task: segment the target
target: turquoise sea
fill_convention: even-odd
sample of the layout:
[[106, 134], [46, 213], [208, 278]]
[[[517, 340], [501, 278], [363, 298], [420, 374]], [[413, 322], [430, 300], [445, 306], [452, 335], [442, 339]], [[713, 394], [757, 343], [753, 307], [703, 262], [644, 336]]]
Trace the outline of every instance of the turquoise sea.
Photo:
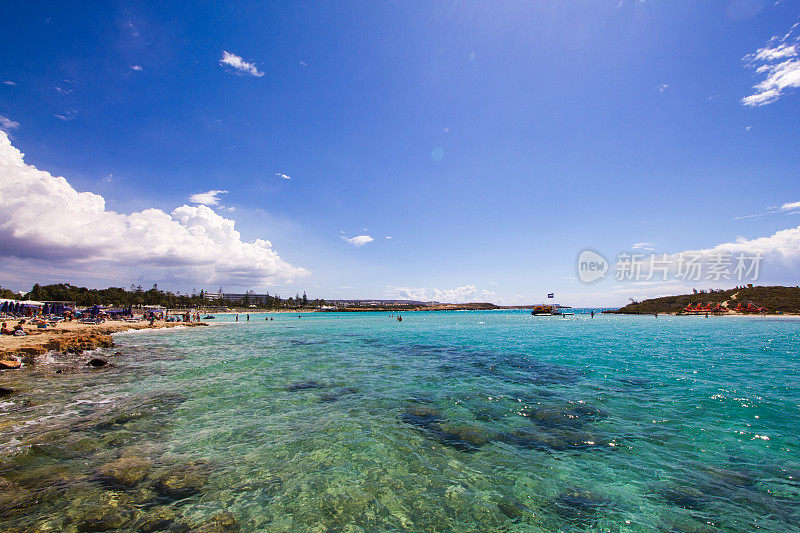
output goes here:
[[400, 323], [386, 313], [251, 315], [250, 322], [231, 323], [231, 316], [218, 316], [212, 327], [115, 335], [117, 347], [90, 355], [106, 357], [116, 366], [92, 371], [82, 366], [89, 356], [51, 358], [51, 362], [0, 376], [0, 385], [20, 390], [0, 400], [0, 531], [186, 531], [201, 524], [205, 531], [493, 531], [800, 531], [800, 320], [789, 318], [606, 316], [534, 317], [523, 311], [404, 313]]

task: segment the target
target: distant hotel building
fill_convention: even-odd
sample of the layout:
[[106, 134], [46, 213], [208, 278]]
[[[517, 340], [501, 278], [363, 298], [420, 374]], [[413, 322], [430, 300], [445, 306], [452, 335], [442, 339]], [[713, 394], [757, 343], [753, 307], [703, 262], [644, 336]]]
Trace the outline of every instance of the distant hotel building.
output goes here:
[[245, 293], [223, 293], [222, 288], [217, 292], [204, 292], [204, 299], [212, 301], [223, 299], [229, 301], [241, 301], [247, 298], [250, 303], [260, 302], [265, 303], [268, 296], [268, 294], [256, 294], [254, 291], [250, 290]]

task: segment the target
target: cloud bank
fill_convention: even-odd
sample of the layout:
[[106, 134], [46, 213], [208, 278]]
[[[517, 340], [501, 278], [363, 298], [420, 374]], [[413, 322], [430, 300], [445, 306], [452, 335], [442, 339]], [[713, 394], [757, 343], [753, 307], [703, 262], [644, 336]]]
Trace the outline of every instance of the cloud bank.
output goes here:
[[215, 283], [244, 286], [291, 280], [309, 274], [305, 269], [293, 266], [280, 258], [267, 240], [243, 241], [232, 220], [223, 218], [205, 205], [176, 207], [170, 214], [156, 208], [125, 214], [107, 210], [103, 196], [88, 192], [77, 192], [64, 177], [56, 177], [25, 162], [23, 154], [13, 146], [5, 133], [0, 132], [0, 231], [0, 259], [12, 261], [27, 260], [47, 261], [53, 264], [53, 271], [80, 264], [93, 273], [104, 267], [119, 267], [138, 274], [151, 273], [156, 277], [172, 275], [178, 270], [183, 277], [199, 283]]
[[789, 90], [800, 87], [800, 60], [797, 55], [800, 50], [800, 23], [795, 23], [785, 36], [774, 36], [766, 45], [755, 52], [744, 57], [743, 60], [748, 67], [754, 69], [757, 75], [763, 78], [760, 82], [755, 85], [753, 94], [741, 99], [741, 103], [746, 106], [753, 107], [767, 105], [777, 100]]
[[436, 301], [442, 303], [464, 303], [485, 302], [495, 300], [496, 293], [486, 290], [479, 290], [475, 285], [466, 285], [451, 289], [426, 288], [406, 287], [390, 287], [386, 290], [387, 295], [393, 296], [402, 299], [407, 299], [421, 301]]
[[256, 77], [260, 77], [264, 75], [264, 73], [258, 70], [254, 63], [245, 61], [242, 57], [223, 50], [223, 55], [220, 61], [220, 65], [229, 67], [238, 73], [244, 75], [248, 75]]
[[769, 236], [750, 239], [739, 237], [735, 241], [721, 244], [705, 250], [692, 250], [684, 253], [700, 253], [706, 255], [713, 255], [719, 253], [736, 255], [741, 253], [748, 255], [759, 253], [766, 260], [779, 261], [784, 264], [790, 264], [800, 259], [800, 226], [781, 230]]

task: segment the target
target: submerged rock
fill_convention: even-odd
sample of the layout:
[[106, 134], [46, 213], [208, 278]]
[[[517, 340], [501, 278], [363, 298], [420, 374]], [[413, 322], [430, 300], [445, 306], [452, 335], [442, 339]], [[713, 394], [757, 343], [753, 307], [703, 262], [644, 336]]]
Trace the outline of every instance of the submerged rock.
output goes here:
[[593, 492], [592, 491], [571, 491], [563, 493], [556, 498], [553, 503], [553, 509], [556, 514], [569, 521], [585, 524], [587, 522], [592, 520], [597, 512], [602, 509], [609, 506], [610, 502], [601, 496]]
[[124, 457], [112, 462], [104, 465], [99, 469], [99, 475], [105, 483], [114, 486], [132, 487], [138, 484], [146, 478], [151, 469], [151, 463], [145, 459], [137, 457]]
[[35, 456], [44, 456], [59, 460], [71, 459], [79, 456], [80, 455], [64, 447], [55, 444], [45, 443], [33, 444], [30, 447], [30, 452]]
[[665, 509], [659, 513], [659, 524], [658, 531], [680, 533], [718, 533], [720, 529], [717, 525], [710, 521], [706, 517], [693, 513], [680, 512], [675, 509]]
[[109, 365], [108, 361], [98, 358], [93, 358], [87, 362], [87, 366], [90, 366], [96, 368], [100, 368]]
[[79, 506], [70, 508], [64, 521], [66, 525], [73, 525], [75, 530], [82, 532], [95, 532], [117, 530], [127, 527], [133, 521], [134, 513], [132, 509], [105, 494], [100, 494], [96, 501], [88, 497], [79, 502], [74, 502]]
[[101, 446], [108, 448], [114, 448], [131, 444], [140, 439], [143, 435], [125, 430], [115, 431], [108, 433], [101, 438]]
[[188, 525], [180, 521], [181, 515], [174, 508], [163, 506], [159, 506], [148, 510], [147, 514], [138, 521], [135, 526], [136, 531], [143, 533], [153, 533], [165, 531], [176, 532], [185, 532], [191, 529]]
[[670, 503], [685, 509], [696, 510], [701, 510], [704, 506], [705, 496], [703, 492], [692, 486], [687, 486], [679, 485], [668, 488], [662, 492], [662, 496]]
[[232, 514], [226, 511], [223, 511], [203, 522], [190, 530], [194, 533], [218, 533], [237, 532], [240, 530], [240, 526], [238, 522]]
[[197, 466], [191, 465], [173, 467], [157, 476], [152, 487], [160, 496], [172, 500], [183, 499], [194, 495], [200, 492], [207, 482], [207, 477]]
[[703, 470], [712, 483], [732, 486], [737, 487], [751, 487], [755, 485], [755, 478], [744, 472], [721, 467], [705, 467]]
[[609, 440], [582, 431], [551, 428], [547, 429], [537, 428], [522, 429], [500, 435], [499, 440], [522, 448], [549, 451], [564, 451], [596, 448], [613, 449]]
[[403, 422], [407, 423], [420, 428], [426, 429], [430, 429], [442, 421], [442, 417], [439, 411], [434, 408], [418, 405], [416, 405], [407, 407], [402, 417]]
[[283, 389], [290, 392], [306, 390], [324, 388], [325, 385], [316, 381], [310, 380], [292, 383]]
[[439, 434], [437, 439], [442, 443], [461, 449], [470, 448], [474, 449], [489, 443], [491, 438], [486, 429], [481, 426], [464, 423], [457, 423], [455, 424], [447, 423], [438, 425], [438, 430]]
[[36, 499], [32, 493], [28, 490], [19, 486], [19, 485], [0, 476], [0, 517], [4, 516], [14, 516], [23, 514], [32, 506], [36, 504]]
[[19, 369], [22, 363], [20, 361], [12, 360], [0, 360], [0, 369]]
[[334, 391], [321, 394], [320, 397], [320, 402], [325, 403], [332, 403], [339, 400], [344, 396], [357, 393], [358, 391], [357, 389], [350, 387], [344, 387]]
[[536, 424], [543, 426], [560, 428], [561, 427], [573, 427], [578, 428], [592, 422], [596, 422], [606, 417], [607, 413], [587, 404], [578, 402], [568, 402], [563, 404], [547, 406], [527, 406], [519, 411], [520, 415], [529, 419]]
[[402, 417], [402, 421], [416, 427], [424, 432], [429, 437], [443, 445], [449, 446], [462, 451], [474, 451], [479, 447], [489, 443], [492, 437], [485, 427], [474, 424], [445, 422], [440, 412], [434, 408], [422, 405], [413, 405], [407, 407]]
[[18, 391], [14, 390], [16, 389], [4, 387], [0, 387], [0, 397], [2, 397], [10, 395]]
[[497, 503], [497, 507], [504, 515], [513, 520], [521, 518], [528, 512], [528, 509], [523, 505], [516, 501], [510, 500], [502, 500]]

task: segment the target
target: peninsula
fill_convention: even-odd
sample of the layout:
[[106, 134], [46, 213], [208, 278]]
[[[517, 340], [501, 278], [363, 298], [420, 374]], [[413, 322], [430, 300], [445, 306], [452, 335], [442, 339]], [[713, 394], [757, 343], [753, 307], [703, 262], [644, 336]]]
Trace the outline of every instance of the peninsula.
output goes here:
[[737, 313], [752, 314], [754, 309], [763, 309], [763, 313], [771, 315], [790, 314], [800, 314], [800, 287], [770, 286], [750, 286], [723, 290], [699, 291], [689, 294], [648, 299], [641, 301], [635, 301], [619, 309], [605, 312], [611, 314], [687, 314], [686, 308], [718, 309], [718, 312], [735, 314]]

